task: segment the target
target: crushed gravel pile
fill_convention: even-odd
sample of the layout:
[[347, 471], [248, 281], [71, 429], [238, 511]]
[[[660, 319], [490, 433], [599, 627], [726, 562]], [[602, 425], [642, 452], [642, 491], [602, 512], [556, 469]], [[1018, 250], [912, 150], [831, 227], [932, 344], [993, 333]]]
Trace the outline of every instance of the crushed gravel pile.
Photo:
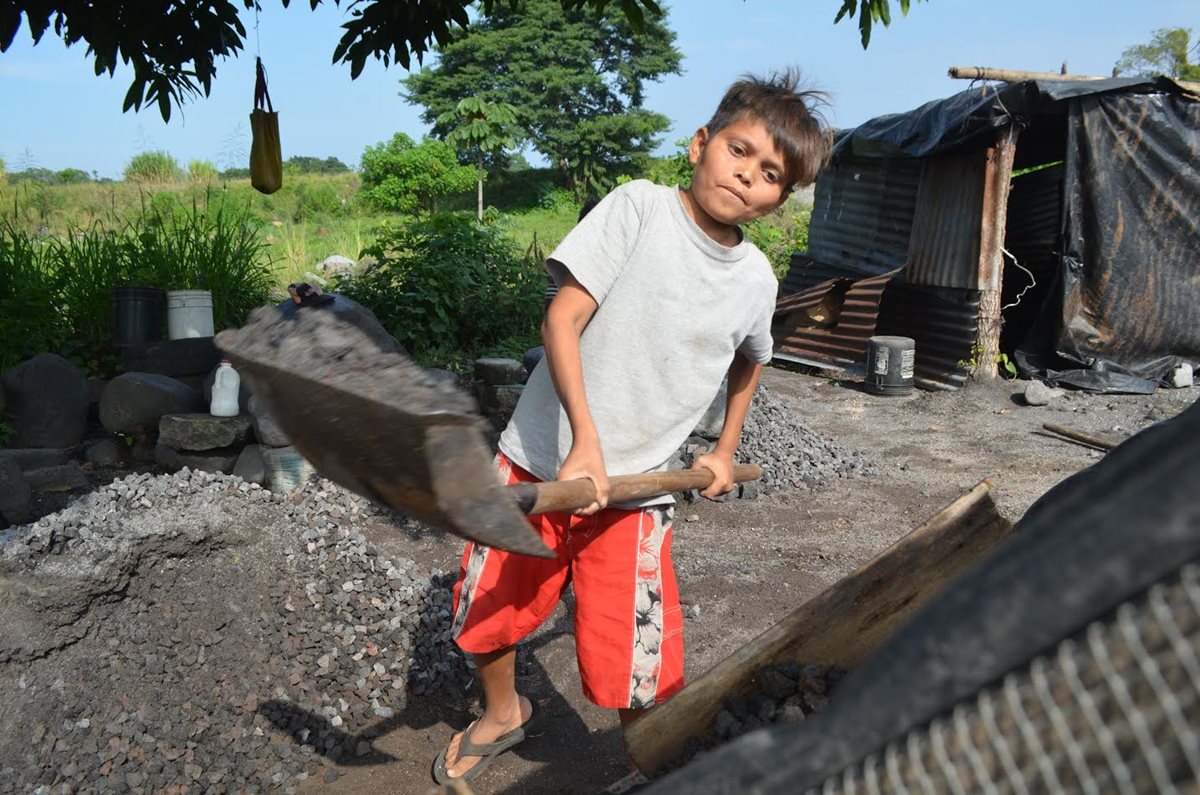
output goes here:
[[[759, 384], [744, 423], [737, 458], [741, 462], [760, 464], [764, 470], [763, 478], [755, 483], [742, 484], [740, 492], [730, 493], [745, 499], [783, 489], [812, 490], [833, 479], [861, 477], [877, 474], [877, 468], [861, 454], [820, 436], [802, 424], [793, 408], [786, 400], [771, 393], [765, 385]], [[710, 440], [694, 437], [681, 449], [683, 466], [690, 466], [696, 454], [711, 447]]]
[[370, 760], [373, 740], [414, 695], [466, 687], [472, 676], [449, 636], [451, 575], [421, 570], [411, 560], [386, 560], [366, 542], [358, 527], [376, 509], [367, 501], [318, 478], [295, 492], [279, 496], [232, 477], [184, 470], [171, 476], [130, 475], [17, 532], [15, 539], [0, 547], [0, 690], [6, 708], [0, 714], [0, 791], [98, 790], [185, 791], [289, 791], [310, 775], [334, 779], [333, 761]]
[[724, 708], [715, 717], [712, 735], [692, 738], [686, 746], [684, 757], [677, 766], [683, 765], [695, 755], [711, 750], [746, 733], [776, 724], [795, 723], [826, 709], [833, 691], [846, 675], [846, 671], [837, 667], [805, 666], [795, 662], [766, 667], [756, 678], [757, 688], [739, 697], [727, 699]]

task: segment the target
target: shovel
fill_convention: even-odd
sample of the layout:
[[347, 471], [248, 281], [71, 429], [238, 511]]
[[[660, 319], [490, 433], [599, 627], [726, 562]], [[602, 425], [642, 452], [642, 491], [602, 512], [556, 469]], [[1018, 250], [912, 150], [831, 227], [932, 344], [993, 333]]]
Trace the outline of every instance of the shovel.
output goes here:
[[[487, 546], [540, 557], [554, 556], [524, 518], [524, 514], [571, 510], [589, 505], [595, 498], [594, 484], [586, 479], [505, 486], [500, 482], [474, 401], [465, 393], [434, 378], [399, 352], [384, 352], [358, 327], [320, 310], [300, 311], [290, 320], [271, 307], [257, 310], [242, 329], [222, 331], [215, 340], [296, 448], [326, 478], [421, 521]], [[623, 502], [682, 490], [707, 488], [713, 473], [700, 469], [610, 477], [610, 502]], [[762, 477], [761, 466], [736, 466], [734, 476], [738, 482]]]

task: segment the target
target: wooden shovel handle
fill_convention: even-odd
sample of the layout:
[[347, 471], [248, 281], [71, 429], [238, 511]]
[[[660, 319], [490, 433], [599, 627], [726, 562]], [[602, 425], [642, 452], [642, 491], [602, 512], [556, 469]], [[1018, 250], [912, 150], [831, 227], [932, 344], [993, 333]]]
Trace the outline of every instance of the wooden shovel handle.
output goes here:
[[[521, 510], [527, 514], [538, 514], [556, 511], [568, 511], [585, 507], [595, 500], [595, 489], [591, 479], [581, 478], [576, 480], [513, 484], [506, 487], [516, 500]], [[627, 502], [647, 497], [707, 487], [713, 480], [713, 473], [706, 469], [687, 469], [610, 477], [610, 503]], [[760, 465], [734, 465], [733, 474], [735, 483], [760, 479], [763, 471]]]

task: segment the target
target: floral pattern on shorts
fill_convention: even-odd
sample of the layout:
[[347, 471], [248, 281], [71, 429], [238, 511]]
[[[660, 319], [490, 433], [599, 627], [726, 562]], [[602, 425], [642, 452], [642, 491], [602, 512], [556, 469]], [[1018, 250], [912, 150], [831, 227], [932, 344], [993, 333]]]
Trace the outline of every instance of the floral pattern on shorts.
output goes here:
[[670, 506], [654, 506], [644, 510], [644, 519], [640, 532], [635, 603], [635, 628], [631, 675], [630, 708], [647, 708], [655, 703], [662, 662], [661, 653], [664, 627], [663, 608], [663, 582], [661, 564], [661, 555], [666, 534], [670, 527], [673, 510]]

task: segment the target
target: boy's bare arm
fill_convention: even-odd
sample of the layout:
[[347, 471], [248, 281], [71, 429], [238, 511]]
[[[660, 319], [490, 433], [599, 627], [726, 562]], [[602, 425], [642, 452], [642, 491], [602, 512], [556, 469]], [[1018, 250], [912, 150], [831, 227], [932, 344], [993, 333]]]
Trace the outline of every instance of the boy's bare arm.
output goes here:
[[548, 367], [555, 389], [567, 415], [572, 431], [572, 446], [558, 474], [559, 481], [587, 477], [596, 485], [597, 501], [575, 512], [582, 515], [591, 514], [607, 506], [609, 485], [599, 438], [587, 401], [579, 342], [581, 335], [597, 308], [597, 303], [588, 292], [568, 273], [548, 309], [542, 325], [542, 333]]
[[714, 481], [708, 488], [700, 492], [702, 496], [712, 498], [729, 491], [734, 487], [733, 474], [733, 458], [739, 443], [741, 431], [756, 387], [762, 371], [762, 365], [750, 361], [738, 353], [734, 358], [729, 371], [725, 420], [721, 434], [714, 448], [696, 459], [693, 468], [706, 468], [714, 473]]

